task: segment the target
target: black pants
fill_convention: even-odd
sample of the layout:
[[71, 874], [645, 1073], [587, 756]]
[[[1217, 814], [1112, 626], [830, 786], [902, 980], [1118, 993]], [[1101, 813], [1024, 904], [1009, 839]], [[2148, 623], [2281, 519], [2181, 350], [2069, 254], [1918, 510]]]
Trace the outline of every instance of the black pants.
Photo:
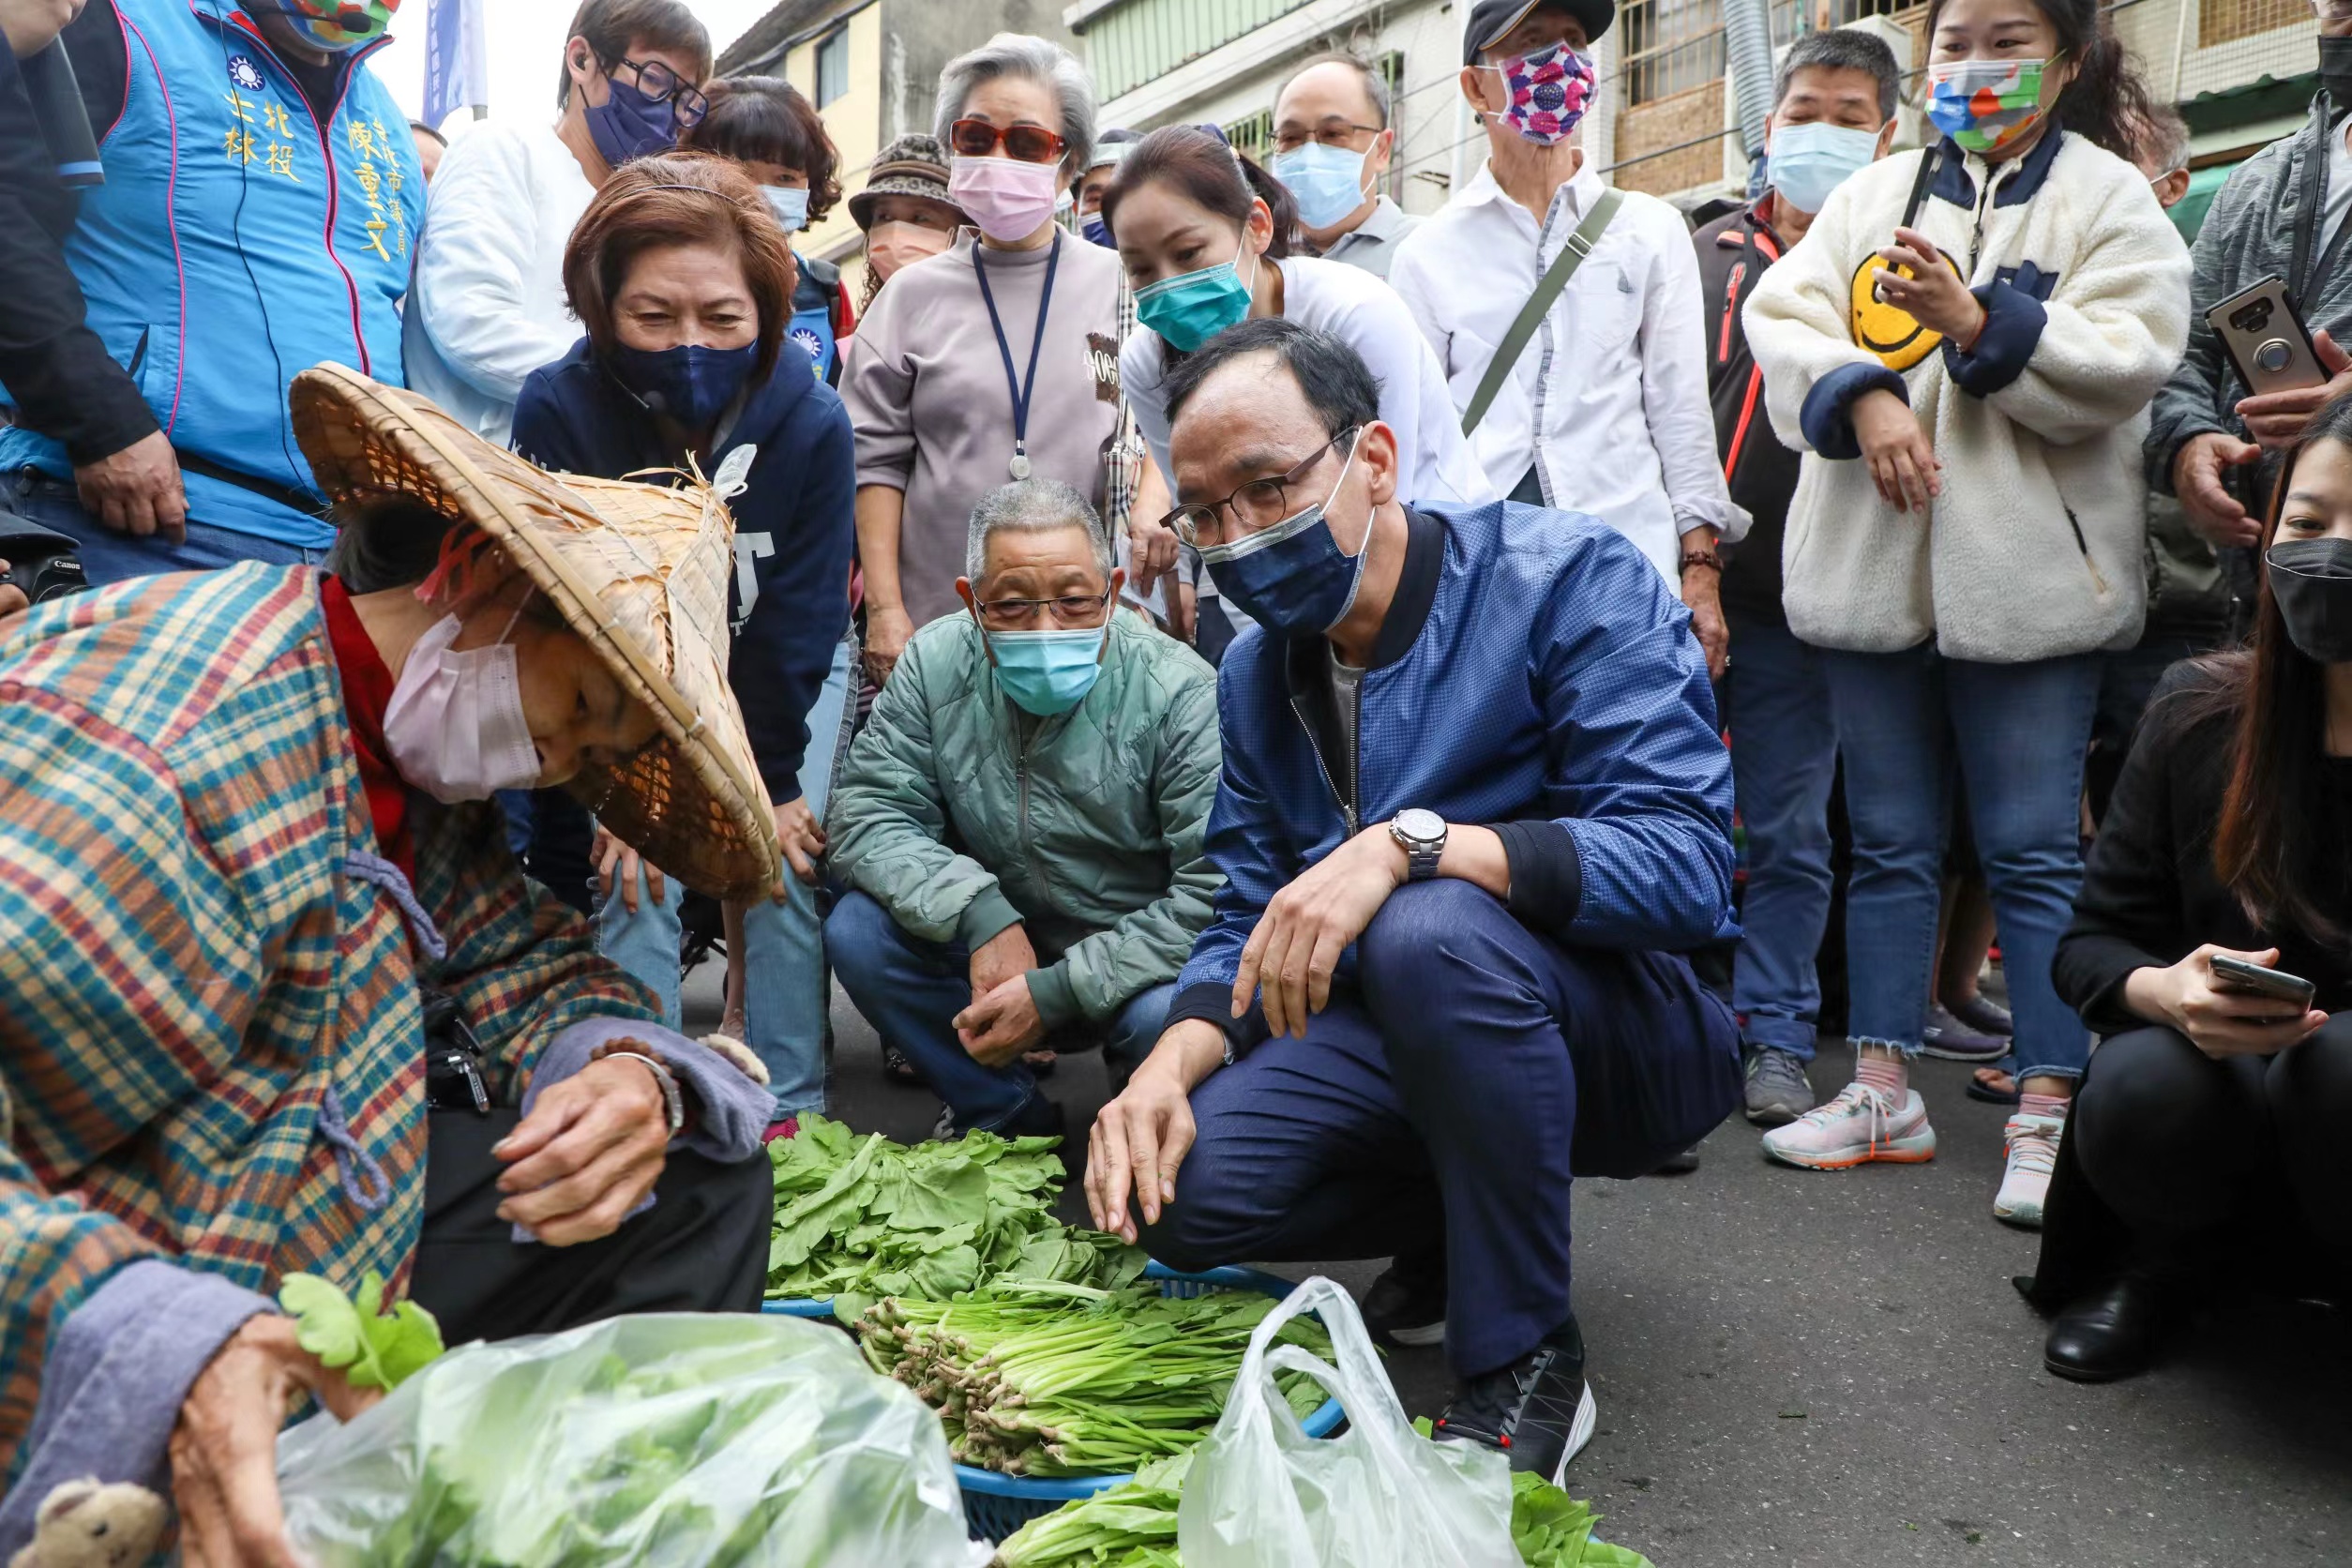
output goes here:
[[2338, 1014], [2310, 1038], [2272, 1057], [2239, 1056], [2214, 1061], [2169, 1027], [2147, 1027], [2105, 1040], [2073, 1109], [2070, 1137], [2088, 1184], [2127, 1227], [2144, 1264], [2187, 1264], [2218, 1237], [2279, 1229], [2282, 1219], [2319, 1245], [2322, 1265], [2352, 1277], [2352, 1014]]
[[763, 1156], [724, 1166], [694, 1153], [672, 1152], [656, 1186], [656, 1204], [599, 1241], [565, 1247], [515, 1242], [511, 1226], [494, 1214], [503, 1199], [494, 1184], [505, 1168], [489, 1150], [517, 1125], [519, 1112], [431, 1112], [425, 1216], [411, 1294], [439, 1319], [446, 1344], [550, 1333], [625, 1314], [670, 1311], [757, 1311], [761, 1302], [769, 1247], [773, 1194], [772, 1167]]

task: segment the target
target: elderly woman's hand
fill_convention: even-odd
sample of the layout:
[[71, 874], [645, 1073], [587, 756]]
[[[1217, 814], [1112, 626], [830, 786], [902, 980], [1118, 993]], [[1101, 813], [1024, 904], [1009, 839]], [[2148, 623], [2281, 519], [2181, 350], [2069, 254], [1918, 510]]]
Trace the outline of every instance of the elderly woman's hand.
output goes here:
[[380, 1391], [357, 1391], [299, 1346], [292, 1319], [266, 1314], [250, 1319], [217, 1351], [184, 1398], [169, 1448], [173, 1495], [179, 1515], [181, 1560], [191, 1568], [295, 1568], [302, 1560], [286, 1537], [283, 1510], [275, 1474], [277, 1436], [300, 1394], [310, 1392], [339, 1420], [350, 1420], [383, 1396]]
[[[774, 822], [783, 858], [792, 874], [809, 886], [817, 886], [821, 879], [818, 863], [825, 852], [827, 842], [825, 833], [803, 796], [773, 806]], [[787, 884], [779, 875], [772, 890], [772, 898], [779, 904], [788, 901]]]
[[[505, 1197], [497, 1217], [522, 1227], [543, 1244], [560, 1246], [600, 1239], [615, 1229], [661, 1176], [670, 1135], [666, 1101], [656, 1078], [639, 1061], [606, 1057], [539, 1093], [529, 1114], [491, 1153], [509, 1167], [497, 1184]], [[650, 1048], [618, 1041], [614, 1049]]]
[[1173, 530], [1138, 510], [1130, 514], [1128, 532], [1131, 580], [1139, 596], [1149, 600], [1157, 583], [1176, 569], [1182, 543]]
[[626, 910], [632, 915], [639, 912], [641, 881], [656, 903], [666, 902], [666, 880], [659, 868], [642, 861], [641, 856], [599, 823], [591, 852], [591, 862], [599, 880], [601, 891], [608, 899], [618, 887]]
[[864, 646], [864, 661], [868, 677], [878, 687], [886, 684], [895, 666], [915, 629], [904, 609], [894, 606], [877, 606], [869, 603]]

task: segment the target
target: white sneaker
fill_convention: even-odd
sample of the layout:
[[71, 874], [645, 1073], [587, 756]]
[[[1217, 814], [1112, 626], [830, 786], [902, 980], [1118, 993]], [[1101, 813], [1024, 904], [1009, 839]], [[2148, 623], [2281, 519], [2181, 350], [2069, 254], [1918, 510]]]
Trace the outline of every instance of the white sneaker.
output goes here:
[[2006, 1155], [2005, 1176], [1994, 1204], [1995, 1218], [2022, 1228], [2040, 1229], [2064, 1123], [2061, 1118], [2019, 1113], [2012, 1117], [2005, 1125]]
[[1907, 1090], [1904, 1105], [1896, 1108], [1881, 1092], [1859, 1081], [1851, 1082], [1831, 1101], [1764, 1135], [1762, 1141], [1767, 1156], [1785, 1163], [1814, 1169], [1844, 1169], [1867, 1162], [1922, 1163], [1934, 1158], [1937, 1138], [1928, 1123], [1922, 1095], [1915, 1090]]

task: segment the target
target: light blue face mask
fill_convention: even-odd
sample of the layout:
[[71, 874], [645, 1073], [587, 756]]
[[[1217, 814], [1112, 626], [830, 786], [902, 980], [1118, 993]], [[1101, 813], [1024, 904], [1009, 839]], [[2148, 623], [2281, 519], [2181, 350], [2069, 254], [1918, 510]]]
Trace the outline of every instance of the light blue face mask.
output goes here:
[[1808, 214], [1818, 214], [1835, 187], [1872, 161], [1877, 154], [1879, 132], [1815, 122], [1774, 127], [1769, 150], [1767, 173], [1770, 185], [1798, 209]]
[[1271, 170], [1296, 200], [1302, 223], [1309, 229], [1328, 229], [1337, 224], [1364, 203], [1364, 175], [1366, 154], [1311, 141], [1294, 149], [1274, 154]]
[[1253, 281], [1245, 282], [1238, 276], [1239, 247], [1234, 260], [1164, 279], [1135, 293], [1138, 318], [1180, 353], [1191, 353], [1218, 333], [1239, 324], [1246, 317], [1251, 304], [1256, 260], [1253, 254]]
[[1061, 715], [1079, 705], [1098, 679], [1109, 630], [1106, 627], [986, 632], [999, 684], [1013, 703], [1040, 717]]
[[778, 186], [761, 186], [761, 191], [787, 234], [803, 230], [807, 225], [809, 196], [808, 188]]

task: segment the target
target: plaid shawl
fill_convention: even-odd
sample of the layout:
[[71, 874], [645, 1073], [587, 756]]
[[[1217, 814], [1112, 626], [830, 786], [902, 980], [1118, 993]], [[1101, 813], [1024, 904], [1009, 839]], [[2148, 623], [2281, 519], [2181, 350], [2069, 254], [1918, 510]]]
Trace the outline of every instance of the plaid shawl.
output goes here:
[[415, 894], [378, 855], [311, 569], [248, 565], [223, 571], [136, 580], [0, 623], [0, 1475], [13, 1475], [38, 1400], [45, 1347], [64, 1319], [121, 1264], [158, 1255], [266, 1292], [285, 1272], [316, 1271], [349, 1286], [373, 1269], [404, 1285], [419, 1230], [426, 1138], [419, 978], [457, 995], [494, 1065], [494, 1093], [515, 1104], [545, 1047], [567, 1026], [593, 1018], [658, 1018], [643, 988], [596, 955], [589, 925], [513, 867], [494, 806], [419, 807]]

